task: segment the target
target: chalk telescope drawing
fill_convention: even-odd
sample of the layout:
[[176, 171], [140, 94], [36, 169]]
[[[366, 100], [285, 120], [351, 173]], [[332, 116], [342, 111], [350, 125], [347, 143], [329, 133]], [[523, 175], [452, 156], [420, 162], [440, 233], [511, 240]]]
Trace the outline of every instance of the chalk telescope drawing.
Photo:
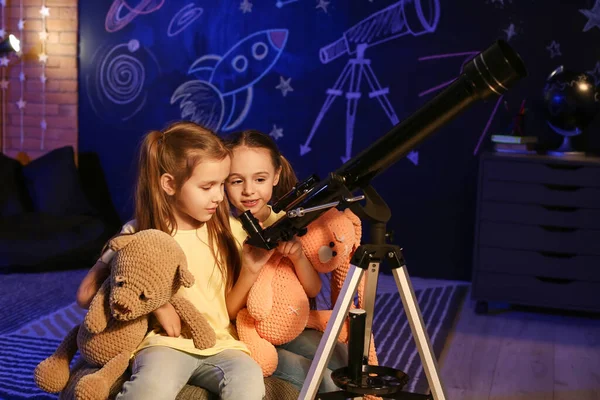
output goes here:
[[154, 68], [160, 72], [159, 65], [154, 55], [148, 50], [141, 47], [138, 39], [133, 39], [128, 42], [111, 47], [102, 47], [98, 49], [92, 58], [91, 65], [91, 71], [85, 76], [86, 92], [91, 105], [97, 115], [102, 118], [108, 117], [114, 118], [115, 114], [121, 121], [126, 121], [136, 115], [144, 106], [147, 100], [147, 92], [144, 87], [148, 77], [147, 68]]
[[170, 38], [178, 34], [184, 30], [195, 21], [202, 15], [204, 10], [200, 7], [196, 7], [194, 3], [190, 3], [177, 12], [173, 17], [170, 22], [168, 27], [167, 34]]
[[311, 151], [310, 144], [319, 126], [335, 99], [345, 94], [346, 100], [346, 133], [345, 153], [341, 158], [342, 162], [348, 161], [352, 155], [352, 144], [354, 136], [354, 129], [358, 100], [362, 97], [361, 88], [362, 77], [366, 80], [370, 90], [368, 96], [377, 100], [393, 126], [397, 124], [399, 120], [388, 98], [389, 87], [382, 87], [371, 65], [371, 60], [364, 57], [366, 50], [377, 45], [408, 35], [417, 36], [429, 33], [435, 32], [440, 18], [440, 7], [439, 0], [402, 0], [372, 14], [345, 31], [339, 39], [321, 48], [319, 54], [321, 62], [325, 64], [345, 55], [353, 56], [346, 63], [332, 88], [326, 90], [327, 97], [304, 144], [300, 145], [300, 155], [303, 156]]
[[600, 28], [600, 0], [596, 0], [594, 6], [590, 9], [580, 9], [579, 12], [589, 19], [583, 29], [583, 33], [595, 27]]
[[[468, 51], [464, 52], [450, 53], [432, 55], [418, 58], [419, 61], [436, 60], [450, 58], [464, 58], [460, 67], [459, 74], [462, 74], [464, 66], [477, 55], [481, 52], [479, 51]], [[487, 121], [474, 150], [474, 156], [478, 153], [480, 147], [494, 118], [500, 104], [502, 103], [504, 95], [501, 95], [497, 100]], [[434, 92], [438, 91], [453, 83], [457, 79], [454, 78], [419, 93], [419, 97], [422, 97]]]
[[160, 9], [164, 3], [165, 0], [113, 0], [105, 19], [105, 30], [108, 32], [115, 32], [125, 27], [138, 16], [152, 13]]
[[240, 125], [245, 119], [251, 107], [253, 98], [253, 86], [261, 80], [272, 68], [280, 57], [287, 42], [288, 36], [288, 29], [272, 29], [256, 32], [246, 37], [235, 44], [222, 56], [210, 54], [199, 58], [189, 67], [188, 74], [197, 78], [187, 81], [176, 88], [171, 97], [170, 104], [179, 103], [181, 117], [201, 124], [215, 131], [230, 131]]

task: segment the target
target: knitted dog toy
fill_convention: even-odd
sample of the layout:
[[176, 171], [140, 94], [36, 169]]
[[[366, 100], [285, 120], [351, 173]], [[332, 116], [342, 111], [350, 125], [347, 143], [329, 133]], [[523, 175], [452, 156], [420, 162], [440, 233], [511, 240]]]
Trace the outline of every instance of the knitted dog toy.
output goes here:
[[194, 284], [194, 277], [187, 269], [186, 257], [176, 241], [169, 234], [156, 230], [145, 230], [134, 234], [119, 236], [109, 241], [109, 247], [116, 252], [110, 264], [111, 274], [94, 297], [82, 324], [75, 327], [70, 331], [53, 355], [41, 362], [35, 369], [34, 378], [37, 385], [46, 392], [55, 393], [63, 390], [70, 377], [69, 364], [78, 348], [87, 365], [101, 367], [97, 372], [81, 378], [75, 388], [75, 399], [106, 399], [112, 384], [126, 371], [131, 356], [148, 331], [150, 313], [168, 302], [172, 304], [189, 331], [196, 347], [200, 349], [212, 347], [216, 340], [214, 330], [192, 304], [176, 293], [181, 286], [190, 287]]
[[[293, 263], [276, 251], [262, 269], [248, 296], [247, 307], [239, 312], [236, 321], [239, 338], [249, 347], [252, 356], [261, 366], [264, 376], [269, 376], [275, 371], [278, 361], [277, 353], [274, 346], [289, 342], [297, 337], [307, 327], [323, 331], [332, 311], [314, 312], [309, 310], [309, 302], [305, 292], [295, 273]], [[307, 233], [299, 238], [305, 254], [317, 271], [323, 273], [332, 272], [332, 295], [339, 293], [349, 267], [349, 262], [361, 239], [361, 220], [349, 210], [341, 211], [332, 208], [310, 224]], [[346, 331], [340, 335], [340, 341], [346, 342], [347, 335]], [[358, 296], [362, 300], [362, 284]]]

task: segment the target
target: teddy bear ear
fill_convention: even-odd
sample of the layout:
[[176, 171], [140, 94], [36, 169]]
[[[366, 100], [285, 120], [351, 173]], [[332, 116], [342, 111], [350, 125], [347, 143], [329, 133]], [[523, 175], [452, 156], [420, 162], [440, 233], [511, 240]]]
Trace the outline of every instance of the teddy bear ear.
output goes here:
[[136, 235], [134, 234], [124, 234], [116, 237], [110, 240], [108, 247], [114, 251], [118, 251], [122, 249], [135, 240], [136, 240]]
[[185, 260], [182, 260], [178, 266], [177, 269], [177, 274], [179, 278], [180, 282], [183, 286], [188, 288], [192, 286], [193, 285], [195, 281], [194, 277], [191, 272], [187, 269], [187, 264]]

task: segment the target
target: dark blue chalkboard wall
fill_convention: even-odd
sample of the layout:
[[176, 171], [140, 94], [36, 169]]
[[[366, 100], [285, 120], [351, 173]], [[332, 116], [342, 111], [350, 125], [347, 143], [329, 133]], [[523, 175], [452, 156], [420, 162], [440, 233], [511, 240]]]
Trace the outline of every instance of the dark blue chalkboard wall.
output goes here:
[[[488, 135], [506, 131], [524, 99], [527, 110], [526, 129], [549, 147], [558, 145], [561, 138], [547, 129], [540, 110], [540, 94], [547, 76], [559, 64], [600, 77], [600, 0], [328, 0], [97, 0], [80, 2], [80, 150], [99, 153], [114, 203], [124, 221], [131, 216], [136, 145], [143, 133], [182, 118], [196, 120], [222, 133], [253, 127], [272, 134], [301, 177], [314, 173], [326, 175], [420, 107], [458, 74], [464, 62], [499, 38], [508, 40], [525, 60], [531, 75], [498, 102], [495, 98], [476, 105], [372, 182], [392, 207], [393, 217], [389, 227], [404, 250], [412, 276], [467, 279], [470, 271], [478, 154], [491, 148]], [[598, 122], [575, 142], [594, 151], [597, 147]], [[487, 137], [478, 145], [489, 121]]]

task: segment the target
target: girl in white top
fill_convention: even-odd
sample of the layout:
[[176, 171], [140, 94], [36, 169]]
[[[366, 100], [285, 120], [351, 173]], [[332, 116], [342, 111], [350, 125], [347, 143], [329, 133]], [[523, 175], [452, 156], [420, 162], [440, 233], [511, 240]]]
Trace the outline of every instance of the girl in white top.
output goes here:
[[[217, 339], [215, 346], [204, 350], [196, 350], [191, 339], [180, 337], [180, 322], [169, 303], [154, 313], [165, 331], [157, 329], [149, 333], [135, 352], [130, 381], [126, 382], [116, 399], [174, 399], [186, 382], [203, 387], [225, 399], [261, 399], [266, 395], [261, 369], [252, 359], [246, 346], [238, 339], [228, 311], [231, 307], [228, 299], [244, 288], [237, 284], [238, 278], [247, 274], [254, 275], [268, 259], [270, 253], [256, 249], [244, 252], [240, 260], [238, 245], [231, 232], [228, 203], [224, 199], [224, 184], [230, 172], [230, 152], [216, 135], [194, 123], [178, 122], [161, 131], [153, 131], [146, 135], [141, 145], [135, 204], [135, 220], [124, 226], [123, 233], [147, 229], [159, 229], [171, 234], [186, 253], [188, 268], [195, 278], [195, 284], [190, 288], [183, 288], [182, 293], [206, 318], [215, 331]], [[107, 264], [112, 256], [110, 252], [104, 254], [83, 281], [78, 292], [78, 304], [88, 306], [98, 286], [108, 274]]]

